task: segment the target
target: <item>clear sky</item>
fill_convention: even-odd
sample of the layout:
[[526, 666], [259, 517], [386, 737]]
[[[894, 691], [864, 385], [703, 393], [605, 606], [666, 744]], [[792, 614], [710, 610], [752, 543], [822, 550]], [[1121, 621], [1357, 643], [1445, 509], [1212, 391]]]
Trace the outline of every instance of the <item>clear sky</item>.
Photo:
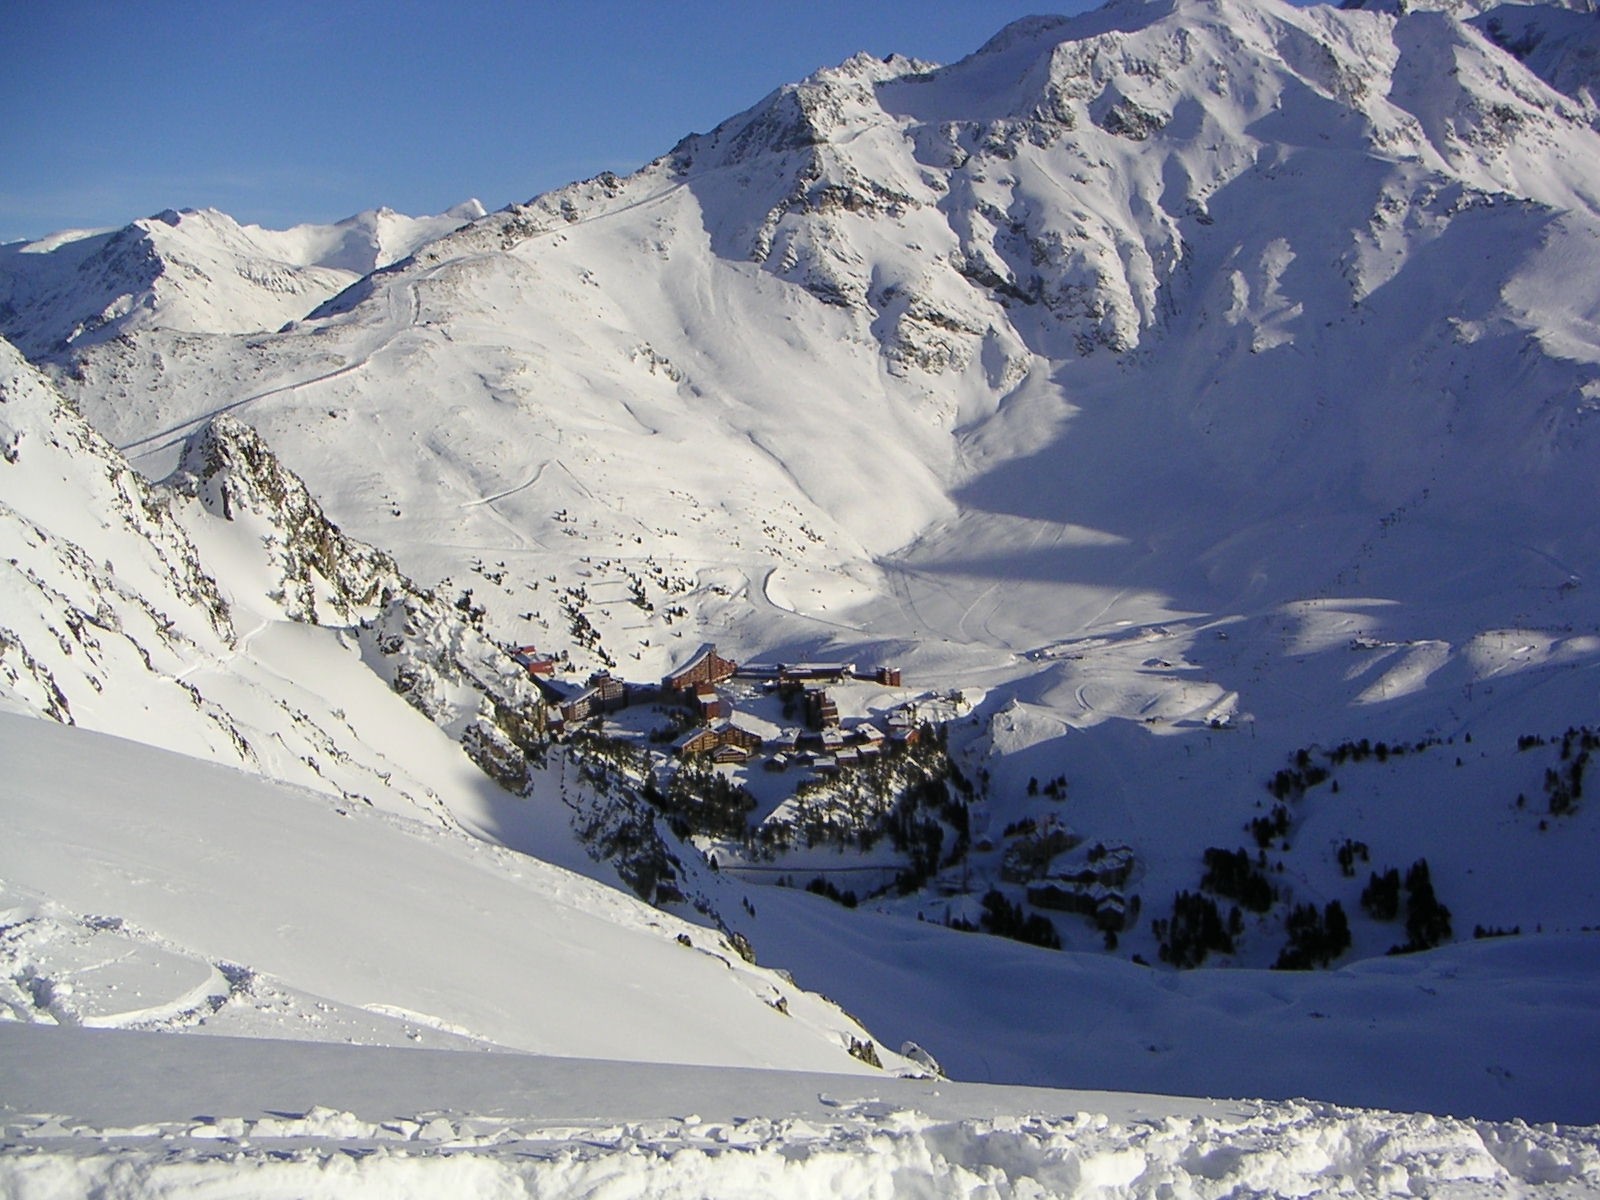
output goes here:
[[1082, 11], [1097, 0], [742, 0], [478, 0], [0, 0], [0, 242], [63, 229], [118, 225], [169, 207], [215, 206], [246, 222], [281, 228], [302, 221], [331, 221], [380, 204], [408, 213], [436, 212], [474, 195], [492, 209], [605, 169], [628, 171], [666, 151], [684, 134], [706, 130], [780, 86], [863, 50], [950, 62], [974, 50], [1006, 23], [1034, 11]]

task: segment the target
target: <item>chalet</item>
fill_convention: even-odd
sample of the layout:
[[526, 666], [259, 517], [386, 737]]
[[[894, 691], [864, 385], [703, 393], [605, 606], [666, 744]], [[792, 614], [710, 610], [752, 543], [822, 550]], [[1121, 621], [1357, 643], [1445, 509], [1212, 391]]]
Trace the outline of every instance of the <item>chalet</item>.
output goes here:
[[837, 704], [823, 688], [807, 688], [803, 694], [806, 720], [809, 727], [815, 730], [824, 730], [838, 727], [840, 719]]
[[874, 681], [882, 686], [898, 688], [902, 686], [902, 672], [898, 667], [880, 666], [875, 670]]
[[1084, 887], [1047, 881], [1027, 888], [1026, 894], [1028, 902], [1035, 907], [1076, 913], [1092, 918], [1097, 927], [1104, 931], [1119, 932], [1129, 927], [1137, 920], [1140, 904], [1138, 896], [1129, 897], [1100, 883]]
[[844, 748], [844, 739], [842, 733], [836, 728], [822, 730], [819, 739], [819, 743], [823, 751], [828, 754], [835, 754]]
[[1133, 850], [1124, 844], [1108, 847], [1098, 843], [1085, 854], [1070, 862], [1053, 864], [1048, 873], [1048, 878], [1053, 881], [1078, 885], [1084, 887], [1100, 884], [1114, 888], [1122, 887], [1131, 877], [1136, 860]]
[[715, 685], [724, 682], [733, 676], [737, 669], [736, 662], [719, 656], [714, 644], [705, 644], [689, 662], [663, 678], [661, 687], [664, 692], [693, 695], [698, 685], [704, 683]]
[[915, 745], [920, 739], [920, 729], [912, 712], [902, 708], [892, 712], [885, 718], [890, 741], [907, 745]]
[[556, 667], [556, 660], [548, 656], [540, 655], [535, 646], [523, 646], [513, 649], [511, 656], [531, 677], [552, 677]]
[[[761, 740], [759, 735], [735, 725], [731, 721], [721, 720], [712, 725], [689, 731], [674, 743], [674, 752], [681, 758], [709, 756], [715, 761], [746, 761], [761, 748]], [[734, 750], [738, 757], [720, 755], [721, 750]]]
[[604, 672], [599, 672], [591, 676], [587, 684], [581, 687], [566, 681], [535, 675], [531, 677], [542, 698], [558, 715], [561, 722], [567, 725], [577, 724], [599, 715], [614, 712], [626, 707], [630, 701], [625, 683]]

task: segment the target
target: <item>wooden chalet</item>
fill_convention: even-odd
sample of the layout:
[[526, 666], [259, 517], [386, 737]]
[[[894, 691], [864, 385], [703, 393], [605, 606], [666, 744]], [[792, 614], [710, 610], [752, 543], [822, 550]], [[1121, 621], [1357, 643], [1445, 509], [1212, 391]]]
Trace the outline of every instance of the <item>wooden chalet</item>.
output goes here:
[[664, 692], [694, 694], [699, 684], [715, 685], [724, 682], [733, 676], [737, 670], [737, 662], [719, 656], [714, 643], [703, 645], [691, 660], [663, 678], [661, 687]]
[[562, 724], [574, 724], [582, 722], [594, 714], [593, 688], [581, 687], [558, 679], [533, 676], [533, 682], [545, 702]]
[[876, 757], [882, 752], [886, 740], [883, 732], [870, 723], [864, 723], [853, 728], [851, 734], [856, 743], [856, 749], [862, 758]]
[[594, 705], [597, 711], [609, 713], [628, 707], [629, 697], [627, 685], [621, 680], [615, 678], [607, 672], [602, 671], [590, 676], [589, 687], [594, 691]]
[[898, 744], [915, 745], [920, 739], [921, 730], [912, 713], [905, 709], [898, 709], [887, 715], [886, 723], [890, 740]]
[[[678, 739], [673, 748], [678, 757], [683, 758], [702, 756], [709, 757], [718, 762], [745, 762], [761, 749], [762, 742], [759, 736], [724, 719], [713, 724], [688, 732]], [[723, 753], [732, 750], [732, 755]]]
[[1026, 893], [1028, 902], [1035, 907], [1075, 913], [1091, 918], [1101, 931], [1120, 932], [1130, 927], [1137, 919], [1140, 909], [1138, 896], [1126, 896], [1119, 891], [1098, 883], [1085, 887], [1048, 881], [1042, 884], [1028, 887]]

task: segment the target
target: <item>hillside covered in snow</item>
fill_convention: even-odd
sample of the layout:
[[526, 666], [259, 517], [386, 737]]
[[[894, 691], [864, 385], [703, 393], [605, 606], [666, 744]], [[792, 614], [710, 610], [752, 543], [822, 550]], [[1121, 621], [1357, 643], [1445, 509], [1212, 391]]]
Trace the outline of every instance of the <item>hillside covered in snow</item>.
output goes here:
[[[9, 767], [0, 783], [0, 1014], [17, 1022], [788, 1070], [926, 1074], [1038, 1087], [1322, 1101], [1498, 1121], [1600, 1122], [1592, 1080], [1600, 1029], [1600, 836], [1590, 759], [1600, 745], [1600, 136], [1592, 71], [1595, 12], [1552, 5], [1289, 6], [1274, 0], [1123, 0], [1081, 17], [1022, 20], [951, 66], [862, 55], [784, 88], [626, 177], [606, 174], [510, 207], [266, 232], [193, 211], [0, 249], [0, 731]], [[722, 1171], [834, 1171], [830, 1153], [938, 1156], [997, 1186], [1316, 1194], [1309, 1178], [1371, 1194], [1457, 1177], [1463, 1189], [1598, 1190], [1593, 1131], [1400, 1121], [1320, 1107], [1188, 1109], [1096, 1129], [1104, 1155], [1074, 1158], [1094, 1118], [985, 1126], [1070, 1100], [1008, 1094], [1000, 1111], [852, 1107], [843, 1123], [780, 1103], [759, 1130], [615, 1105], [555, 1158], [572, 1188], [636, 1151], [684, 1166], [690, 1191]], [[269, 1134], [242, 1093], [224, 1139], [304, 1138], [334, 1154], [430, 1128], [417, 1114], [310, 1098]], [[6, 1096], [8, 1162], [47, 1163], [52, 1137], [115, 1138], [126, 1113], [91, 1115], [69, 1088], [53, 1126]], [[537, 1130], [480, 1128], [459, 1108], [438, 1131], [497, 1179]], [[177, 1170], [202, 1134], [167, 1115], [142, 1123], [141, 1170]], [[4, 1029], [3, 1053], [78, 1055], [67, 1046]], [[1256, 1161], [1241, 1146], [1269, 1138], [1327, 1154]], [[1014, 1156], [967, 1156], [999, 1136]]]

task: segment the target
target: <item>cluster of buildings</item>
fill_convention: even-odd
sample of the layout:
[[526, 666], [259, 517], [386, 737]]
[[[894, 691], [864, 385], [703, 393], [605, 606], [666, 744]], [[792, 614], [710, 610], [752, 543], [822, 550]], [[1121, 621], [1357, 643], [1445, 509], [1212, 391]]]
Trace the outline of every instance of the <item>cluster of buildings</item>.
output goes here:
[[1036, 908], [1074, 913], [1088, 917], [1103, 931], [1117, 933], [1131, 926], [1139, 914], [1139, 898], [1126, 892], [1137, 859], [1130, 846], [1098, 844], [1071, 857], [1058, 857], [1078, 846], [1080, 839], [1060, 826], [1048, 826], [1019, 837], [1008, 847], [1000, 868], [1001, 879], [1024, 884], [1028, 903]]
[[[882, 665], [864, 673], [854, 663], [830, 662], [740, 664], [719, 654], [715, 644], [705, 644], [689, 660], [662, 678], [658, 685], [630, 684], [602, 671], [591, 675], [583, 686], [556, 678], [556, 661], [530, 646], [514, 649], [513, 658], [525, 669], [549, 708], [552, 723], [569, 727], [641, 703], [673, 702], [692, 713], [693, 724], [671, 747], [679, 759], [704, 758], [717, 763], [746, 763], [767, 748], [775, 751], [767, 766], [779, 770], [803, 764], [827, 774], [880, 754], [887, 741], [915, 741], [918, 727], [910, 713], [900, 709], [889, 715], [883, 727], [864, 721], [846, 732], [841, 727], [838, 705], [821, 684], [852, 679], [893, 687], [903, 686], [900, 670]], [[770, 741], [731, 720], [731, 710], [720, 688], [736, 677], [764, 682], [789, 700], [798, 697], [803, 705], [807, 730]]]

